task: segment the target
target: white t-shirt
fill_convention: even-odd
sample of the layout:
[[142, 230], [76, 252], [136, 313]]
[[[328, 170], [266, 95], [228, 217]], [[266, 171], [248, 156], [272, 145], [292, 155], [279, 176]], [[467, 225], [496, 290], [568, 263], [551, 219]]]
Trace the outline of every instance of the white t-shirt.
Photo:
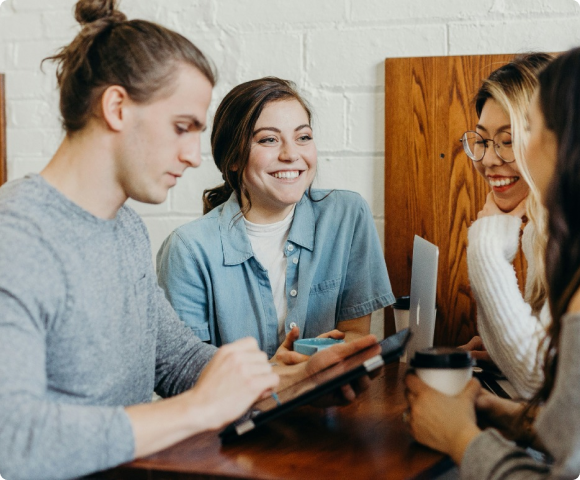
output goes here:
[[294, 208], [283, 221], [270, 224], [257, 224], [250, 222], [244, 218], [247, 233], [250, 240], [255, 257], [268, 272], [275, 307], [278, 319], [278, 335], [280, 344], [285, 338], [285, 321], [288, 311], [286, 295], [286, 268], [287, 262], [284, 254], [286, 241], [288, 237], [294, 214]]

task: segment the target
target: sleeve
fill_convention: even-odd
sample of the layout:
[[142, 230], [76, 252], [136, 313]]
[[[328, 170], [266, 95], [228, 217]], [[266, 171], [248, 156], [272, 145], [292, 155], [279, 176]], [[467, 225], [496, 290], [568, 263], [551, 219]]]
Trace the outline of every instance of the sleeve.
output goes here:
[[502, 480], [506, 478], [517, 480], [535, 480], [551, 478], [549, 466], [533, 459], [525, 451], [503, 437], [496, 430], [490, 429], [477, 436], [469, 445], [464, 454], [460, 468], [460, 477], [465, 480]]
[[123, 407], [87, 406], [61, 403], [50, 398], [46, 368], [46, 353], [51, 331], [66, 314], [71, 299], [67, 297], [66, 276], [61, 264], [48, 246], [29, 232], [19, 232], [4, 226], [0, 230], [0, 362], [0, 474], [8, 479], [59, 479], [76, 477], [115, 466], [131, 460], [134, 455], [134, 439], [131, 425]]
[[208, 288], [204, 277], [196, 259], [187, 245], [180, 236], [178, 232], [173, 232], [164, 242], [157, 255], [157, 269], [158, 281], [172, 307], [183, 322], [203, 341], [210, 341]]
[[345, 282], [341, 298], [340, 309], [338, 315], [338, 322], [356, 318], [370, 314], [374, 311], [394, 303], [395, 299], [392, 290], [379, 238], [369, 206], [360, 195], [356, 194], [357, 202], [356, 218], [354, 224], [351, 246], [347, 262]]
[[[532, 312], [531, 306], [526, 303], [519, 289], [516, 275], [512, 263], [518, 250], [521, 219], [508, 215], [495, 215], [477, 220], [469, 229], [467, 256], [470, 284], [477, 303], [478, 330], [491, 357], [521, 396], [528, 399], [541, 385], [544, 377], [538, 363], [538, 348], [545, 333], [542, 323]], [[546, 304], [541, 314], [545, 316], [548, 312]]]
[[217, 348], [202, 341], [179, 318], [165, 297], [163, 291], [159, 286], [154, 285], [154, 294], [156, 298], [156, 304], [158, 331], [157, 341], [155, 390], [161, 397], [170, 397], [186, 391], [194, 385], [206, 365], [213, 357]]

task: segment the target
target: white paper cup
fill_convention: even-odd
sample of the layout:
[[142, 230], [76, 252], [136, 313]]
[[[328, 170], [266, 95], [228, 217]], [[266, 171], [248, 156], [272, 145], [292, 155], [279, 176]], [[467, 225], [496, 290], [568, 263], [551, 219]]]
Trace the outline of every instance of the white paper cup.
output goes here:
[[410, 364], [419, 378], [431, 387], [447, 395], [454, 396], [461, 392], [472, 377], [473, 367], [473, 360], [469, 352], [453, 348], [437, 347], [417, 351]]

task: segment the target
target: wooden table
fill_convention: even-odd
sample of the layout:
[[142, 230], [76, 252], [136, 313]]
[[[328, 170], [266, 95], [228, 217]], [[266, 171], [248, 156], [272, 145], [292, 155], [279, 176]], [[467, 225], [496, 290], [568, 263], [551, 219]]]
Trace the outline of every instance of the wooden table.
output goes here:
[[379, 376], [373, 380], [371, 387], [350, 406], [325, 409], [303, 407], [272, 422], [237, 443], [222, 446], [216, 432], [208, 432], [188, 439], [160, 453], [141, 459], [107, 472], [106, 478], [113, 480], [146, 479], [161, 479], [165, 480], [246, 478], [259, 479], [346, 479], [353, 480], [387, 478], [391, 479], [416, 478], [432, 478], [453, 466], [449, 458], [414, 442], [401, 418], [406, 406], [402, 380], [407, 364], [394, 363], [384, 367]]

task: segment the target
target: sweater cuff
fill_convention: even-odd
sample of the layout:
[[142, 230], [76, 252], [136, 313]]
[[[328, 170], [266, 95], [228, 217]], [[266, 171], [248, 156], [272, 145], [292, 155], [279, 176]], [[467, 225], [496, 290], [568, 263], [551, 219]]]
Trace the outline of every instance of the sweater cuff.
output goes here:
[[521, 218], [508, 215], [493, 215], [476, 220], [468, 230], [468, 252], [475, 250], [487, 255], [492, 254], [496, 254], [498, 247], [511, 262], [517, 253], [519, 245], [519, 232], [522, 222]]

